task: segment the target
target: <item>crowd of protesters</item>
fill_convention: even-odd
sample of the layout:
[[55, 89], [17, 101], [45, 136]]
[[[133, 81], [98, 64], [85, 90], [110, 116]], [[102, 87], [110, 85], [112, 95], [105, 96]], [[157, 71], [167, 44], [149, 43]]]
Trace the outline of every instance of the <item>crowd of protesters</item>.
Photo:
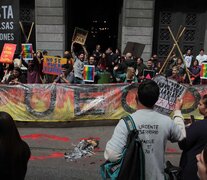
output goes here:
[[[67, 59], [67, 63], [61, 66], [62, 73], [58, 75], [43, 74], [43, 57], [49, 55], [47, 51], [37, 51], [33, 56], [33, 60], [26, 61], [21, 58], [13, 60], [13, 64], [0, 64], [0, 79], [2, 84], [7, 84], [14, 85], [26, 83], [30, 84], [39, 83], [39, 84], [50, 83], [85, 84], [83, 76], [84, 65], [93, 65], [95, 68], [95, 79], [93, 83], [101, 83], [100, 79], [107, 74], [104, 78], [108, 78], [106, 82], [111, 83], [130, 83], [143, 82], [139, 88], [136, 100], [140, 109], [132, 115], [135, 119], [142, 116], [141, 121], [137, 122], [137, 127], [141, 127], [139, 123], [149, 123], [148, 121], [155, 123], [154, 119], [158, 120], [162, 120], [158, 126], [163, 140], [161, 144], [160, 135], [156, 140], [156, 150], [154, 154], [146, 158], [146, 164], [148, 168], [146, 174], [149, 179], [159, 179], [157, 178], [164, 179], [163, 165], [164, 159], [164, 149], [162, 149], [166, 144], [167, 139], [174, 141], [179, 141], [179, 147], [183, 150], [180, 163], [182, 170], [182, 179], [199, 179], [203, 180], [207, 178], [207, 149], [205, 145], [207, 144], [207, 95], [202, 96], [198, 106], [199, 113], [204, 116], [203, 121], [199, 121], [184, 128], [183, 118], [180, 112], [182, 103], [179, 103], [179, 114], [175, 118], [179, 117], [182, 123], [182, 132], [168, 117], [164, 124], [166, 118], [153, 110], [154, 105], [158, 99], [159, 95], [159, 88], [155, 82], [149, 81], [150, 85], [143, 79], [151, 79], [157, 74], [163, 73], [166, 77], [176, 80], [180, 83], [191, 83], [196, 85], [201, 83], [200, 76], [201, 67], [202, 63], [207, 62], [207, 56], [202, 48], [197, 56], [193, 56], [191, 50], [187, 50], [183, 57], [179, 57], [173, 52], [165, 68], [161, 71], [164, 62], [154, 53], [151, 58], [145, 61], [140, 57], [134, 57], [130, 51], [123, 56], [118, 48], [114, 51], [110, 46], [103, 52], [98, 44], [92, 53], [88, 53], [85, 48], [77, 53], [65, 51], [63, 57]], [[9, 167], [10, 171], [6, 171], [2, 176], [9, 177], [9, 172], [12, 176], [18, 176], [24, 178], [27, 168], [27, 163], [31, 153], [28, 146], [20, 137], [12, 118], [8, 114], [0, 113], [0, 123], [5, 125], [6, 128], [10, 127], [16, 139], [10, 146], [2, 140], [1, 145], [1, 151], [9, 150], [1, 158], [2, 162], [7, 162], [5, 167]], [[128, 132], [121, 120], [114, 132], [113, 140], [108, 141], [105, 152], [105, 158], [108, 160], [117, 160], [125, 145], [122, 141], [126, 141], [127, 133], [125, 133], [123, 138], [123, 132]], [[11, 153], [12, 146], [21, 146], [21, 150], [15, 153]], [[7, 134], [2, 134], [0, 138], [8, 140]], [[9, 155], [13, 158], [11, 162], [3, 157], [8, 157]], [[169, 132], [165, 132], [165, 125], [169, 128]], [[10, 121], [11, 125], [7, 125], [5, 119]], [[12, 168], [11, 163], [19, 169]], [[160, 158], [155, 158], [156, 152]], [[5, 127], [2, 124], [2, 129]], [[143, 94], [142, 97], [138, 95]], [[16, 157], [21, 158], [17, 160]], [[158, 167], [157, 169], [151, 167]], [[117, 137], [120, 142], [117, 141]], [[22, 154], [24, 151], [24, 157]], [[21, 164], [18, 162], [24, 162]]]
[[204, 54], [204, 50], [202, 48], [197, 56], [193, 56], [191, 50], [189, 50], [184, 54], [182, 58], [178, 56], [173, 52], [164, 69], [163, 68], [161, 73], [160, 70], [165, 62], [165, 59], [161, 59], [155, 54], [149, 59], [147, 61], [142, 59], [142, 57], [134, 57], [132, 52], [127, 52], [124, 56], [119, 49], [113, 50], [110, 46], [103, 52], [100, 45], [97, 45], [94, 51], [89, 54], [84, 46], [79, 52], [75, 52], [65, 51], [63, 57], [67, 59], [67, 64], [62, 64], [62, 72], [59, 76], [55, 75], [50, 75], [42, 73], [43, 67], [43, 60], [45, 55], [49, 55], [47, 50], [34, 52], [33, 60], [26, 61], [21, 58], [15, 58], [13, 64], [4, 64], [0, 63], [0, 79], [2, 84], [17, 84], [26, 83], [30, 84], [37, 83], [58, 83], [81, 84], [89, 83], [84, 81], [83, 74], [84, 65], [94, 65], [95, 69], [95, 78], [94, 82], [89, 82], [94, 84], [109, 83], [123, 83], [142, 82], [142, 80], [146, 78], [151, 79], [157, 74], [164, 74], [166, 77], [171, 78], [181, 83], [191, 83], [194, 85], [201, 84], [200, 76], [201, 66], [202, 62], [207, 62], [207, 55]]

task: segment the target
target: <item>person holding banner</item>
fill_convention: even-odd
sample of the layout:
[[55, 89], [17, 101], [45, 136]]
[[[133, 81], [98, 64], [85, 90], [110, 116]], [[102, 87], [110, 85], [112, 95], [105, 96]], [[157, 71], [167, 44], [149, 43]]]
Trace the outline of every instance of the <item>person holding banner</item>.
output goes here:
[[190, 126], [186, 127], [186, 138], [182, 141], [178, 143], [181, 150], [183, 150], [180, 161], [180, 166], [182, 169], [182, 179], [187, 180], [199, 180], [198, 176], [197, 175], [197, 164], [196, 155], [202, 152], [202, 151], [207, 143], [207, 94], [205, 94], [201, 99], [199, 102], [198, 107], [200, 114], [204, 116], [204, 120], [199, 120], [191, 124]]
[[120, 83], [120, 82], [127, 83], [138, 83], [138, 80], [136, 76], [134, 67], [128, 67], [126, 71], [126, 73], [118, 74], [117, 75], [116, 71], [118, 67], [116, 65], [114, 68], [114, 75], [116, 79], [116, 81]]
[[191, 78], [192, 82], [193, 85], [197, 85], [200, 84], [200, 75], [201, 67], [199, 65], [199, 61], [196, 59], [194, 59], [193, 62], [188, 70], [189, 73]]
[[173, 79], [179, 83], [183, 83], [184, 81], [183, 77], [179, 74], [179, 70], [177, 66], [175, 64], [172, 68], [172, 75], [168, 77], [171, 79]]
[[37, 83], [40, 84], [42, 83], [41, 78], [41, 72], [43, 64], [43, 62], [39, 63], [39, 60], [38, 62], [36, 55], [35, 57], [34, 55], [33, 60], [28, 60], [26, 63], [26, 61], [22, 59], [22, 63], [26, 68], [27, 66], [27, 83], [29, 84], [33, 84]]
[[[152, 80], [144, 80], [138, 87], [137, 95], [136, 99], [138, 107], [137, 106], [137, 111], [130, 115], [134, 121], [136, 128], [139, 132], [139, 138], [141, 141], [145, 156], [145, 180], [164, 180], [165, 178], [164, 168], [165, 156], [165, 149], [168, 139], [172, 142], [177, 142], [181, 140], [186, 137], [185, 126], [183, 121], [183, 117], [181, 113], [181, 108], [183, 103], [182, 99], [177, 99], [174, 112], [173, 121], [170, 117], [161, 114], [157, 112], [153, 109], [159, 97], [160, 91], [158, 84]], [[121, 119], [115, 128], [114, 132], [110, 140], [107, 142], [104, 154], [105, 159], [114, 162], [121, 158], [122, 154], [127, 142], [128, 130], [125, 123], [123, 119]]]
[[13, 74], [14, 66], [13, 62], [12, 64], [7, 64], [6, 68], [5, 69], [5, 74], [1, 82], [1, 83], [6, 84], [10, 83], [8, 81], [9, 77]]
[[12, 75], [10, 75], [8, 79], [8, 83], [11, 85], [15, 85], [19, 84], [26, 83], [26, 79], [24, 75], [22, 73], [21, 69], [18, 67], [14, 67], [14, 69]]
[[53, 84], [60, 83], [66, 83], [70, 84], [74, 82], [74, 73], [72, 71], [72, 65], [70, 64], [63, 64], [61, 67], [62, 73], [54, 80]]

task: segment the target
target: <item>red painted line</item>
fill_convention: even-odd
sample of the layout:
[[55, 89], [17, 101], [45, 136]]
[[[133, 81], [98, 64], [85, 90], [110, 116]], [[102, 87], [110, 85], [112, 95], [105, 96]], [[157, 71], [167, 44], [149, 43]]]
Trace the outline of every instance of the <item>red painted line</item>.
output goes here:
[[56, 141], [70, 142], [69, 141], [71, 140], [67, 137], [62, 137], [53, 135], [45, 134], [31, 134], [27, 135], [21, 136], [22, 139], [32, 139], [33, 140], [46, 138]]
[[32, 156], [31, 155], [30, 160], [44, 160], [48, 159], [63, 158], [64, 157], [64, 153], [56, 152], [50, 154], [49, 155], [43, 156]]
[[170, 153], [173, 153], [178, 152], [175, 148], [168, 148], [167, 147], [166, 152]]

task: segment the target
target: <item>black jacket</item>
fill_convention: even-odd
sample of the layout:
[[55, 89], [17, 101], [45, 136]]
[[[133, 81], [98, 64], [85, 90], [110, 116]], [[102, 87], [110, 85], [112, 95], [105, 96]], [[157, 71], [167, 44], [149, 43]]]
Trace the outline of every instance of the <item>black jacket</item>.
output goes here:
[[199, 180], [198, 176], [197, 175], [197, 164], [196, 155], [202, 152], [202, 151], [207, 143], [207, 118], [203, 119], [205, 120], [199, 120], [193, 123], [193, 124], [186, 128], [186, 137], [183, 141], [179, 142], [179, 146], [183, 151], [181, 157], [180, 164], [181, 169], [182, 167], [182, 179], [185, 180]]

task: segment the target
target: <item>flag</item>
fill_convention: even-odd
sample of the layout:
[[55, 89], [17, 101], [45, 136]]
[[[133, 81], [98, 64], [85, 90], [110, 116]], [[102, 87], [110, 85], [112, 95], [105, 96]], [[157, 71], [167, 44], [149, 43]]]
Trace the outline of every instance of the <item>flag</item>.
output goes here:
[[32, 44], [22, 44], [22, 58], [25, 60], [33, 60], [33, 51]]
[[200, 75], [201, 79], [207, 79], [207, 63], [202, 63], [201, 67], [201, 71]]
[[95, 66], [93, 65], [84, 65], [83, 76], [84, 77], [84, 81], [93, 82], [94, 82], [95, 70]]

